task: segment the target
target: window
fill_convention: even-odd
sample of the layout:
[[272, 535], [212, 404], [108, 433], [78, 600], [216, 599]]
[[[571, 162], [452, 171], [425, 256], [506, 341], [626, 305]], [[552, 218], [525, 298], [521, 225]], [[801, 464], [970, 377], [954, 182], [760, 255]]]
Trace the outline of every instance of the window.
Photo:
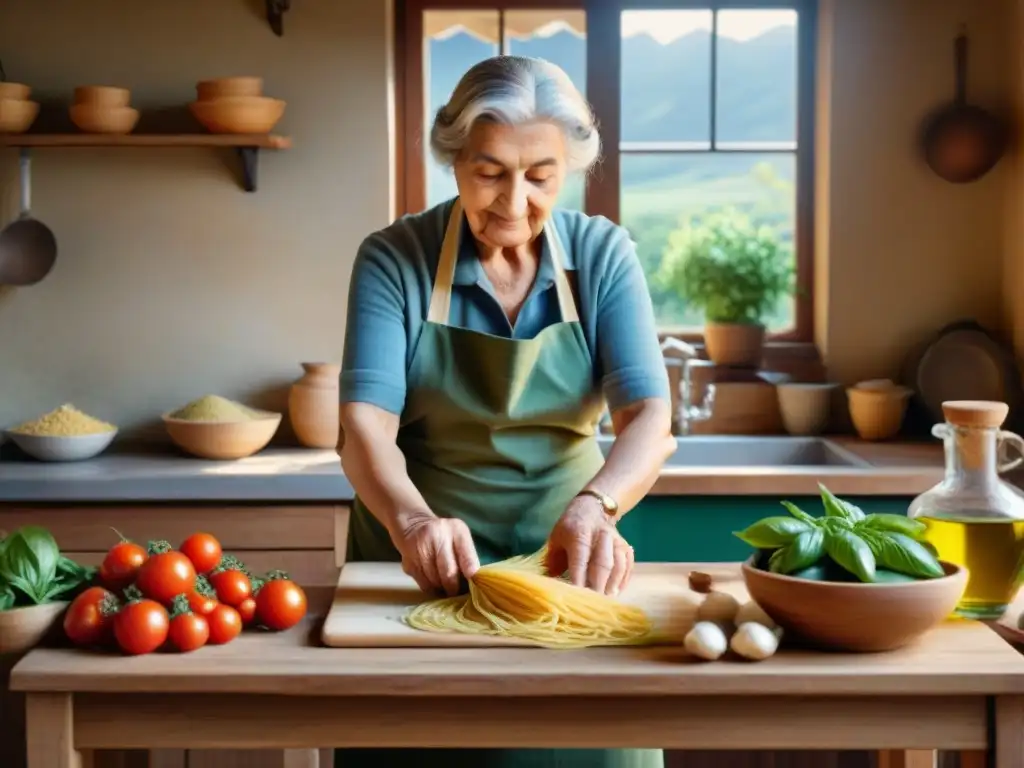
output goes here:
[[404, 0], [399, 0], [400, 161], [399, 210], [404, 213], [429, 207], [456, 194], [451, 172], [434, 163], [425, 140], [433, 115], [447, 99], [460, 76], [477, 61], [503, 52], [542, 57], [560, 65], [589, 99], [601, 125], [604, 161], [587, 179], [570, 179], [559, 204], [606, 216], [630, 230], [650, 284], [659, 325], [665, 332], [697, 336], [702, 318], [656, 280], [666, 250], [676, 231], [713, 213], [735, 211], [773, 229], [793, 255], [797, 276], [796, 298], [779, 306], [768, 321], [774, 338], [809, 342], [812, 336], [813, 72], [814, 1], [810, 0]]

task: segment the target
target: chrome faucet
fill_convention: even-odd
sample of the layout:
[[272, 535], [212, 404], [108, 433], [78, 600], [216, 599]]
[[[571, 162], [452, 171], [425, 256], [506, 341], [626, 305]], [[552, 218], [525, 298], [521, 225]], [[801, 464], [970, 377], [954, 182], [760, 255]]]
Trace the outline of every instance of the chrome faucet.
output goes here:
[[679, 407], [674, 419], [677, 435], [689, 435], [692, 423], [708, 420], [712, 416], [715, 397], [715, 384], [708, 384], [705, 389], [704, 397], [698, 405], [693, 402], [694, 390], [690, 369], [691, 362], [699, 356], [695, 347], [683, 341], [669, 337], [662, 344], [663, 356], [668, 351], [672, 357], [666, 356], [667, 363], [674, 358], [682, 368]]

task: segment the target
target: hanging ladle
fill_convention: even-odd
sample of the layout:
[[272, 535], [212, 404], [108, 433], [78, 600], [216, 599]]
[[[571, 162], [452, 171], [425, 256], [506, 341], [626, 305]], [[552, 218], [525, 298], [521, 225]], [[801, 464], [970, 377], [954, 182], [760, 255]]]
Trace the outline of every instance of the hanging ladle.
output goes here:
[[20, 156], [20, 173], [21, 211], [19, 217], [0, 231], [0, 284], [18, 286], [32, 285], [42, 280], [51, 271], [57, 256], [57, 243], [53, 232], [44, 224], [31, 216], [31, 157], [28, 149], [22, 149]]

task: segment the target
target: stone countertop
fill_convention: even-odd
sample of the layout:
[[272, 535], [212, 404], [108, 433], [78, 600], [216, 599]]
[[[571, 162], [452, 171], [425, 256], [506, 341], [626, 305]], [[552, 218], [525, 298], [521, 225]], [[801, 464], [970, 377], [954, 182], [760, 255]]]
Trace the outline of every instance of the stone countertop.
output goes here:
[[350, 502], [355, 493], [342, 471], [335, 450], [314, 450], [295, 448], [269, 448], [254, 456], [236, 461], [210, 461], [187, 457], [173, 451], [156, 449], [113, 451], [83, 462], [47, 463], [21, 458], [0, 460], [0, 503], [196, 502], [200, 501], [247, 502]]
[[[203, 461], [160, 447], [141, 450], [114, 450], [89, 461], [69, 463], [42, 463], [7, 452], [0, 462], [0, 503], [281, 502], [347, 502], [353, 500], [354, 490], [342, 471], [335, 451], [294, 448], [269, 448], [253, 457], [231, 462]], [[867, 443], [849, 438], [838, 437], [829, 439], [862, 459], [862, 466], [732, 467], [665, 467], [651, 492], [655, 495], [817, 495], [819, 481], [839, 495], [879, 495], [916, 496], [942, 478], [942, 448], [938, 443]]]

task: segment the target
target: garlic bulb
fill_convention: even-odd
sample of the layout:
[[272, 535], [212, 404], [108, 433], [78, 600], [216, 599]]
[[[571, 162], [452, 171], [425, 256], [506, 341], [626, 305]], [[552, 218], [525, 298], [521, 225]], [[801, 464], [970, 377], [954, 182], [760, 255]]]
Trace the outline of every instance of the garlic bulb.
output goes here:
[[728, 593], [713, 591], [707, 595], [698, 608], [697, 613], [698, 621], [708, 621], [723, 624], [732, 624], [740, 607], [738, 600]]
[[769, 628], [757, 623], [749, 621], [741, 624], [731, 638], [730, 647], [737, 654], [749, 660], [759, 661], [773, 656], [779, 646], [779, 634]]
[[737, 612], [734, 620], [737, 626], [748, 622], [753, 622], [773, 630], [777, 629], [777, 624], [758, 604], [753, 601], [749, 601], [741, 606]]
[[700, 621], [694, 625], [684, 638], [684, 646], [687, 652], [702, 659], [711, 661], [716, 660], [722, 656], [728, 648], [728, 640], [725, 633], [718, 624], [708, 621]]

